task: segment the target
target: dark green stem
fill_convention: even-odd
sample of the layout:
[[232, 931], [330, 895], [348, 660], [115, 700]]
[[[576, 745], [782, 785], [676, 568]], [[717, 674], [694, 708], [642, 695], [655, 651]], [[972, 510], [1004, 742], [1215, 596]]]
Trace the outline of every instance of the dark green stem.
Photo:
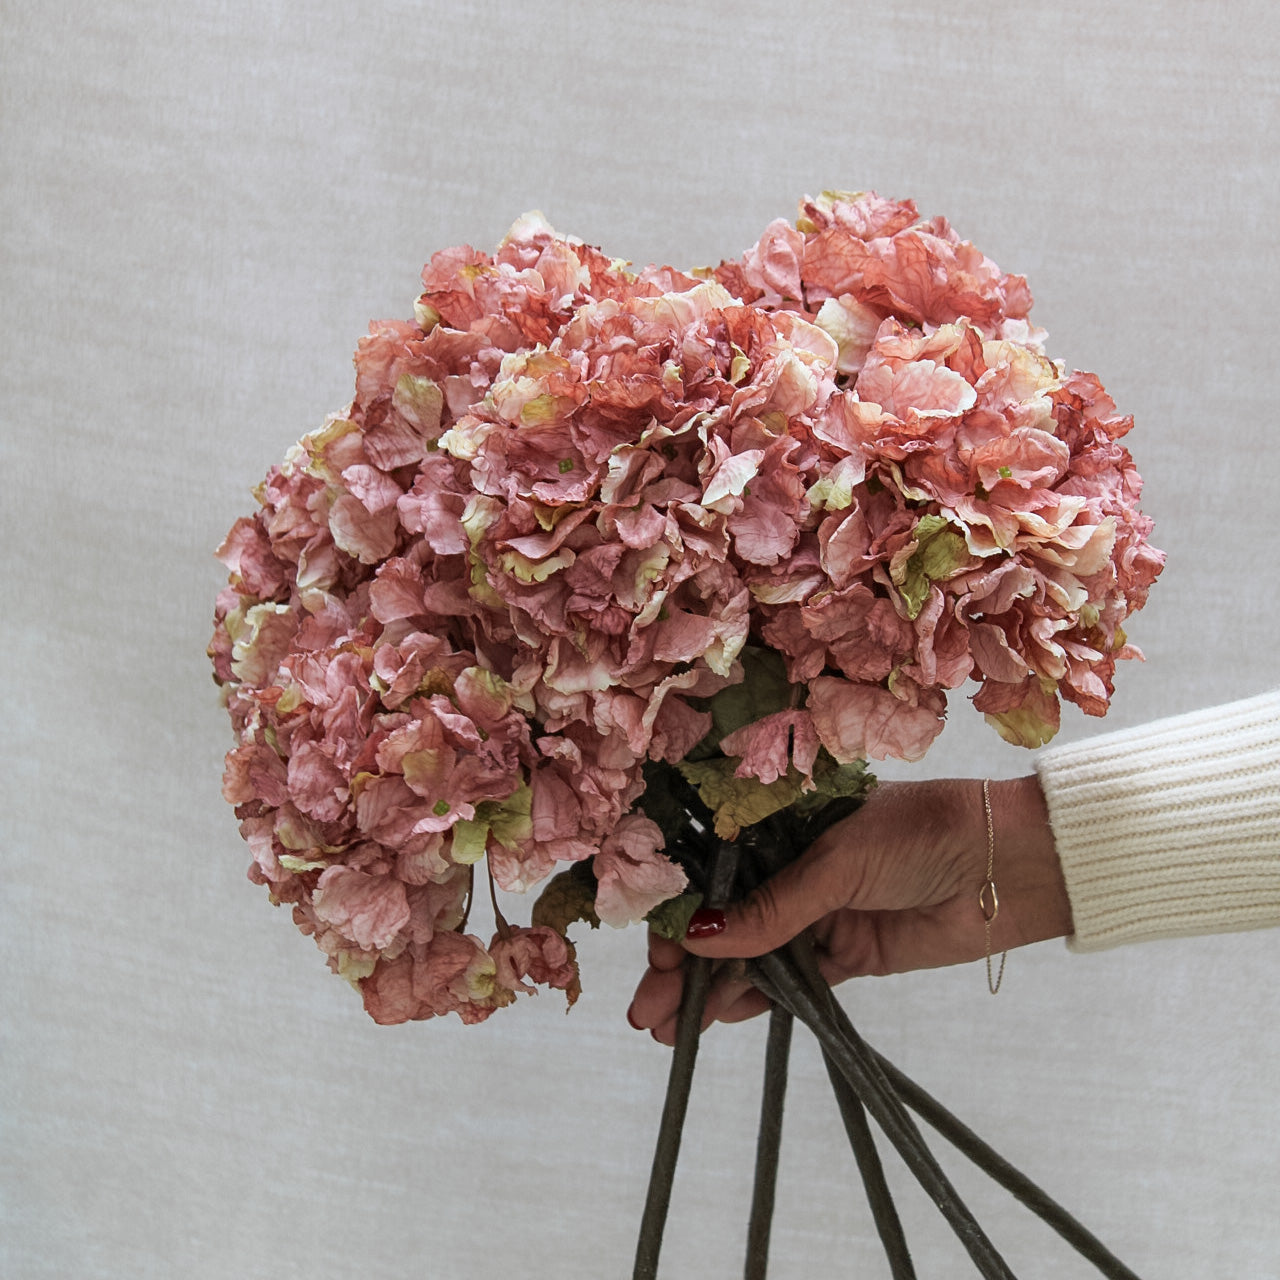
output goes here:
[[712, 961], [698, 957], [686, 965], [684, 991], [678, 1019], [677, 1032], [644, 1211], [642, 1216], [632, 1280], [652, 1280], [656, 1277], [659, 1257], [697, 1054], [701, 1022], [712, 975]]
[[771, 1012], [767, 1043], [755, 1172], [744, 1276], [744, 1280], [764, 1280], [766, 1275], [778, 1169], [785, 1093], [787, 1087], [789, 1058], [793, 1024], [792, 1014], [776, 1005]]
[[[824, 1059], [839, 1111], [858, 1167], [874, 1222], [888, 1261], [892, 1280], [915, 1280], [915, 1273], [902, 1227], [862, 1103], [829, 1054], [824, 1049]], [[797, 854], [792, 830], [776, 814], [766, 820], [772, 840], [757, 843], [754, 849], [758, 872], [764, 875], [773, 874]], [[816, 999], [836, 1007], [834, 995], [819, 969], [812, 938], [807, 931], [790, 941], [787, 951]]]
[[1044, 1221], [1109, 1280], [1139, 1280], [1138, 1276], [1073, 1216], [888, 1060], [861, 1041], [843, 1008], [831, 997], [830, 1007], [838, 1028], [848, 1037], [855, 1039], [870, 1056], [877, 1073], [889, 1089], [990, 1177]]
[[[677, 1034], [633, 1268], [633, 1280], [655, 1280], [695, 1065], [704, 1010], [712, 976], [713, 961], [693, 956], [686, 964], [684, 990], [677, 1023]], [[735, 846], [722, 840], [715, 851], [707, 897], [714, 906], [726, 902], [731, 892], [739, 854]]]
[[830, 1055], [824, 1051], [824, 1059], [841, 1115], [862, 1179], [875, 1224], [889, 1263], [892, 1280], [915, 1280], [915, 1273], [905, 1237], [862, 1104]]
[[[836, 1100], [863, 1182], [874, 1221], [889, 1263], [892, 1280], [914, 1280], [915, 1274], [905, 1236], [861, 1102], [830, 1056], [824, 1051], [824, 1059]], [[807, 931], [791, 941], [787, 949], [814, 996], [828, 1005], [833, 1016], [839, 1015], [840, 1023], [848, 1021], [820, 971], [812, 938]]]
[[1139, 1280], [1138, 1276], [1071, 1215], [926, 1092], [878, 1053], [877, 1062], [899, 1096], [932, 1127], [992, 1178], [1051, 1227], [1109, 1280]]
[[920, 1134], [893, 1093], [874, 1058], [856, 1035], [844, 1035], [834, 1019], [830, 1001], [816, 998], [789, 959], [777, 951], [749, 962], [748, 971], [753, 981], [776, 1003], [781, 1003], [812, 1030], [831, 1059], [944, 1216], [985, 1280], [1015, 1280], [1014, 1276], [929, 1151]]

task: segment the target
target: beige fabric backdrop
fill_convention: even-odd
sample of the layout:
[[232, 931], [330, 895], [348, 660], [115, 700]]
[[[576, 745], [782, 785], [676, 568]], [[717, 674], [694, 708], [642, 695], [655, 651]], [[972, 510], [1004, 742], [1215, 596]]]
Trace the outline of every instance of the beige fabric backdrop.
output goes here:
[[[489, 249], [526, 208], [621, 257], [695, 264], [738, 252], [807, 190], [872, 187], [944, 214], [1006, 269], [1029, 274], [1054, 353], [1101, 375], [1140, 426], [1131, 438], [1170, 567], [1131, 633], [1150, 658], [1120, 674], [1115, 725], [1256, 692], [1277, 682], [1275, 375], [1280, 19], [1268, 3], [982, 3], [763, 3], [319, 3], [123, 0], [37, 5], [0, 5], [0, 292], [4, 558], [0, 1060], [0, 1274], [18, 1279], [406, 1276], [611, 1278], [628, 1274], [668, 1055], [622, 1021], [644, 945], [639, 931], [591, 936], [582, 948], [586, 994], [570, 1018], [546, 995], [469, 1030], [448, 1022], [377, 1029], [307, 941], [243, 879], [248, 859], [218, 786], [229, 735], [203, 658], [220, 571], [210, 553], [271, 461], [350, 397], [350, 351], [369, 318], [409, 314], [422, 261], [463, 239]], [[859, 983], [844, 992], [865, 1033], [1072, 1207], [1145, 1277], [1280, 1277], [1278, 935], [1257, 933], [1074, 957], [1056, 943], [1015, 954], [996, 1001], [976, 968]], [[762, 1038], [757, 1025], [713, 1033], [701, 1062], [665, 1257], [672, 1280], [738, 1275]], [[796, 1049], [772, 1276], [886, 1275], [814, 1050]], [[947, 1159], [1018, 1275], [1067, 1279], [1093, 1274], [1003, 1194]], [[1030, 766], [957, 698], [951, 727], [916, 774], [1017, 774]], [[972, 1273], [934, 1209], [895, 1172], [922, 1277]], [[1071, 738], [1103, 727], [1069, 715]]]

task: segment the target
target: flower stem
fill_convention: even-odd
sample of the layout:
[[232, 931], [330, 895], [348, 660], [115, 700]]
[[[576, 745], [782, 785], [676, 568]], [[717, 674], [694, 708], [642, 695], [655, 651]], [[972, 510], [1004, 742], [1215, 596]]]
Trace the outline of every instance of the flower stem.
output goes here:
[[824, 1060], [842, 1118], [862, 1179], [875, 1224], [887, 1257], [892, 1280], [915, 1280], [915, 1272], [905, 1237], [862, 1104], [830, 1055], [824, 1051]]
[[475, 866], [473, 862], [468, 868], [468, 878], [464, 910], [461, 921], [457, 927], [457, 932], [465, 932], [474, 901]]
[[955, 1190], [925, 1144], [919, 1132], [892, 1091], [869, 1050], [854, 1033], [847, 1034], [837, 1025], [829, 1002], [815, 998], [788, 958], [776, 951], [749, 963], [748, 973], [766, 995], [790, 1009], [794, 1015], [809, 1026], [886, 1136], [897, 1148], [905, 1163], [943, 1214], [985, 1280], [1015, 1280], [1015, 1277]]
[[899, 1096], [932, 1127], [992, 1178], [1051, 1227], [1109, 1280], [1139, 1280], [1136, 1274], [1112, 1253], [1078, 1221], [926, 1092], [880, 1055], [876, 1054], [877, 1061]]
[[496, 887], [491, 869], [486, 860], [486, 870], [488, 874], [488, 882], [490, 898], [495, 918], [496, 929], [501, 938], [506, 939], [510, 937], [510, 926], [499, 907], [496, 894]]
[[[702, 1020], [714, 963], [703, 957], [691, 957], [686, 966], [684, 992], [678, 1016], [676, 1038], [645, 1205], [638, 1239], [632, 1280], [655, 1280], [657, 1269], [700, 1036]], [[712, 905], [722, 905], [731, 894], [739, 852], [731, 842], [719, 841], [710, 872], [707, 897]]]
[[697, 1052], [701, 1020], [712, 974], [712, 961], [697, 956], [687, 964], [683, 996], [678, 1019], [677, 1032], [645, 1206], [642, 1218], [633, 1272], [633, 1280], [653, 1280], [656, 1274]]
[[775, 1005], [771, 1012], [766, 1051], [753, 1195], [749, 1223], [744, 1280], [764, 1280], [766, 1275], [779, 1160], [784, 1102], [788, 1078], [788, 1065], [794, 1017], [783, 1008]]
[[[915, 1280], [915, 1273], [902, 1227], [862, 1103], [829, 1054], [824, 1049], [824, 1059], [844, 1126], [860, 1173], [870, 1209], [889, 1264], [892, 1280]], [[771, 839], [753, 843], [754, 865], [751, 869], [758, 877], [774, 873], [797, 855], [792, 829], [775, 814], [765, 820]], [[830, 987], [820, 972], [811, 935], [806, 931], [792, 940], [786, 950], [816, 999], [832, 1007], [833, 1014], [838, 1007]]]
[[[892, 1280], [915, 1280], [915, 1272], [899, 1217], [883, 1171], [883, 1167], [862, 1104], [830, 1055], [824, 1049], [824, 1060], [850, 1144], [861, 1175], [874, 1221], [888, 1260]], [[811, 935], [806, 931], [791, 941], [788, 951], [813, 994], [827, 1004], [838, 1024], [847, 1018], [819, 969]]]
[[[1109, 1280], [1139, 1280], [1138, 1276], [1066, 1210], [998, 1153], [934, 1098], [882, 1055], [863, 1043], [879, 1073], [894, 1093], [963, 1154], [1040, 1218], [1091, 1263]], [[845, 1010], [832, 997], [829, 1006], [838, 1028], [848, 1036], [857, 1036]]]

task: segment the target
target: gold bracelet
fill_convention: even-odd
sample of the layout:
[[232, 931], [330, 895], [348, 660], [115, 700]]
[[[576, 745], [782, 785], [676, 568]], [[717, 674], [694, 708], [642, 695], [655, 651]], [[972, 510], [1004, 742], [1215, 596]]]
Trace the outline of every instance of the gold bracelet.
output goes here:
[[988, 780], [983, 780], [983, 799], [987, 831], [987, 855], [986, 878], [979, 892], [979, 905], [984, 919], [986, 972], [989, 992], [994, 996], [999, 990], [1004, 974], [1007, 951], [1001, 953], [998, 972], [993, 979], [991, 935], [992, 926], [998, 914], [999, 904], [994, 877], [994, 827]]

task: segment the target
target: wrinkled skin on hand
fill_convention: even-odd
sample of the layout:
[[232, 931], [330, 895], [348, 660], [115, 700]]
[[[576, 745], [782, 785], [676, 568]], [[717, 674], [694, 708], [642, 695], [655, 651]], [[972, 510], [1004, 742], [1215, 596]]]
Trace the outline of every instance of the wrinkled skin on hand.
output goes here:
[[[637, 987], [627, 1019], [664, 1044], [673, 1044], [686, 958], [691, 952], [720, 960], [702, 1024], [743, 1021], [768, 1009], [768, 1001], [747, 982], [738, 959], [764, 954], [810, 927], [824, 978], [833, 985], [851, 977], [888, 974], [982, 959], [987, 944], [979, 895], [987, 875], [987, 832], [980, 781], [975, 778], [880, 784], [860, 810], [828, 829], [802, 856], [725, 913], [723, 930], [681, 944], [650, 935], [648, 966]], [[992, 927], [991, 948], [1003, 950], [1071, 933], [1070, 907], [1037, 779], [1032, 777], [991, 784], [996, 856], [994, 872], [1001, 906]]]

